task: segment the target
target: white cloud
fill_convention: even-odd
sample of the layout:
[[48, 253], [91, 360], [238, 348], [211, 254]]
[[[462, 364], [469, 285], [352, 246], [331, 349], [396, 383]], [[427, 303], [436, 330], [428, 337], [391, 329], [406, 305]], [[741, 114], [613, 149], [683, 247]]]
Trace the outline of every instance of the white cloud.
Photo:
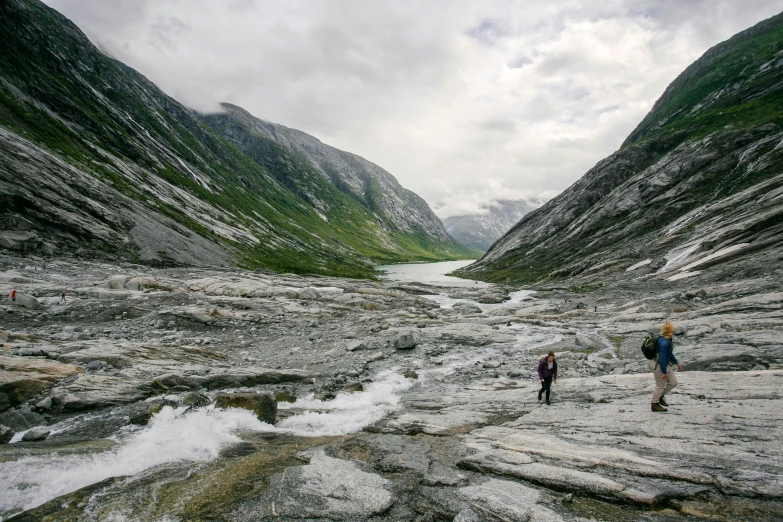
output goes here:
[[402, 184], [424, 197], [442, 217], [477, 210], [483, 203], [496, 198], [550, 198], [566, 188], [603, 157], [615, 151], [675, 76], [711, 46], [783, 9], [783, 0], [693, 0], [688, 2], [645, 0], [522, 2], [499, 0], [487, 2], [428, 1], [292, 0], [288, 2], [195, 0], [45, 0], [80, 26], [97, 45], [141, 72], [178, 100], [198, 110], [215, 110], [220, 101], [232, 102], [263, 118], [303, 130], [332, 145], [358, 154], [388, 169]]

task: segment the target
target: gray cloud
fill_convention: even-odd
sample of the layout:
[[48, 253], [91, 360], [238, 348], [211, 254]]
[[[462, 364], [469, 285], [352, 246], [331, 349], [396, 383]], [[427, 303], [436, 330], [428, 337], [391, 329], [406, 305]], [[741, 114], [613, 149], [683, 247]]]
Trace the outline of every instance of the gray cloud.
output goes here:
[[507, 133], [512, 133], [516, 132], [516, 123], [511, 118], [504, 116], [499, 116], [501, 117], [489, 118], [480, 123], [480, 127], [485, 130], [496, 131]]
[[166, 92], [195, 109], [214, 112], [222, 101], [234, 102], [260, 117], [309, 132], [332, 145], [361, 155], [389, 170], [406, 186], [428, 200], [442, 217], [477, 210], [488, 201], [500, 198], [549, 198], [566, 188], [603, 157], [615, 151], [671, 81], [709, 47], [783, 9], [783, 0], [691, 0], [687, 2], [642, 0], [524, 2], [454, 0], [371, 2], [356, 0], [228, 0], [44, 0], [74, 21], [102, 49], [146, 75]]

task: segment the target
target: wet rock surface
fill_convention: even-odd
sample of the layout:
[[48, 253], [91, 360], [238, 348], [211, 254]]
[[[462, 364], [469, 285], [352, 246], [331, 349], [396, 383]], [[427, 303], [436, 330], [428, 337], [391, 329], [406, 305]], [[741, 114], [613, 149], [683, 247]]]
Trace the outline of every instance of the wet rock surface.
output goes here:
[[248, 410], [253, 412], [259, 420], [268, 424], [274, 424], [277, 413], [277, 403], [274, 396], [270, 393], [256, 394], [258, 393], [234, 393], [236, 394], [223, 395], [219, 395], [214, 405], [219, 408], [239, 408]]
[[[0, 434], [0, 479], [7, 489], [0, 497], [0, 518], [16, 514], [18, 520], [168, 520], [687, 520], [777, 520], [783, 517], [783, 470], [779, 440], [783, 437], [783, 320], [780, 280], [771, 275], [652, 293], [653, 282], [619, 282], [588, 293], [559, 288], [448, 288], [222, 269], [156, 269], [71, 261], [45, 262], [0, 256], [0, 280], [39, 300], [40, 310], [0, 301], [3, 345], [0, 349]], [[665, 319], [676, 324], [675, 353], [684, 367], [665, 414], [649, 412], [653, 379], [638, 346], [647, 331], [656, 331]], [[559, 373], [549, 405], [538, 401], [537, 361], [550, 350], [557, 354]], [[58, 304], [62, 288], [68, 288], [68, 301]]]

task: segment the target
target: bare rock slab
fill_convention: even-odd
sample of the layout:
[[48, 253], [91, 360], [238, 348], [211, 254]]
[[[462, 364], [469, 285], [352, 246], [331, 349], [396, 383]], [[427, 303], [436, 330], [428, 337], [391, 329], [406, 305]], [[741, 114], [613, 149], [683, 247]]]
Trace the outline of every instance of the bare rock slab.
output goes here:
[[[389, 489], [390, 482], [381, 476], [361, 470], [354, 462], [329, 457], [322, 450], [314, 454], [307, 465], [288, 469], [285, 473], [275, 477], [259, 503], [266, 508], [274, 501], [277, 515], [283, 520], [303, 519], [312, 520], [364, 520], [387, 511], [393, 503], [393, 496]], [[251, 515], [250, 510], [246, 513], [233, 513], [237, 515]], [[252, 510], [257, 506], [246, 506]]]

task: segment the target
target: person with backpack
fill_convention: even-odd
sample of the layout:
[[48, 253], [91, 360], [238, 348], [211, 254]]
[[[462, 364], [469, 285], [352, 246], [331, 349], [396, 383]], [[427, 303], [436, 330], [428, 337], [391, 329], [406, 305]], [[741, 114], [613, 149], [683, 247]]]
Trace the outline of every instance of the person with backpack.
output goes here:
[[672, 338], [674, 333], [674, 325], [670, 322], [665, 322], [662, 327], [661, 334], [655, 342], [655, 350], [656, 354], [655, 358], [651, 359], [655, 383], [655, 387], [651, 401], [651, 412], [666, 412], [668, 404], [665, 399], [665, 395], [675, 388], [678, 384], [677, 376], [673, 372], [669, 372], [670, 368], [676, 366], [678, 371], [682, 371], [682, 367], [674, 355]]
[[549, 351], [547, 356], [540, 359], [538, 366], [538, 374], [542, 387], [538, 394], [538, 400], [541, 401], [543, 392], [546, 392], [546, 404], [550, 405], [550, 391], [552, 382], [557, 380], [557, 363], [555, 360], [555, 354], [551, 351]]

